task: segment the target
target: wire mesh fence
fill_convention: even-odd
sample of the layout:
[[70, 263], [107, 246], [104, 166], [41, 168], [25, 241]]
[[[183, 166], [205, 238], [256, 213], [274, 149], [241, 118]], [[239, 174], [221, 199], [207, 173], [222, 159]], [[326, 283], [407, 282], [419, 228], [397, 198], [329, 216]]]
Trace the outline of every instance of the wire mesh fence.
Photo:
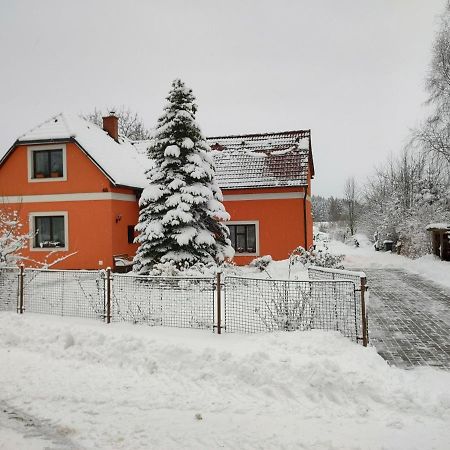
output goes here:
[[[367, 287], [365, 283], [366, 276], [364, 272], [360, 272], [325, 268], [312, 266], [308, 268], [308, 275], [311, 280], [348, 280], [354, 283], [355, 287], [355, 294], [356, 316], [362, 320], [356, 320], [357, 333], [358, 339], [363, 340], [364, 334], [369, 339], [367, 326], [368, 320], [368, 312], [365, 306], [367, 299], [367, 293], [365, 293]], [[363, 314], [366, 325], [364, 327], [363, 319]], [[365, 298], [361, 296], [364, 291], [365, 295]], [[364, 306], [364, 315], [362, 310]]]
[[125, 321], [135, 323], [143, 323], [153, 326], [161, 326], [185, 328], [212, 329], [214, 322], [214, 305], [215, 283], [213, 278], [189, 278], [167, 277], [156, 277], [121, 275], [114, 274], [112, 281], [112, 321]]
[[227, 277], [225, 285], [225, 326], [227, 332], [253, 333], [260, 332], [306, 330], [317, 329], [339, 331], [346, 336], [355, 340], [357, 336], [355, 297], [354, 292], [354, 284], [349, 281], [300, 281], [261, 279], [253, 279], [233, 277]]
[[17, 309], [19, 296], [19, 277], [20, 269], [16, 268], [2, 268], [0, 271], [0, 311], [13, 311]]
[[30, 269], [25, 269], [24, 278], [24, 310], [28, 312], [95, 319], [103, 320], [105, 312], [104, 278], [102, 272], [92, 271], [65, 271]]
[[[228, 332], [248, 333], [320, 329], [325, 330], [335, 330], [354, 340], [361, 340], [362, 326], [360, 285], [355, 282], [360, 278], [338, 280], [333, 272], [317, 270], [309, 276], [326, 279], [300, 281], [227, 277], [222, 280], [219, 273], [216, 278], [149, 277], [126, 274], [113, 274], [109, 271], [72, 271], [7, 268], [0, 268], [0, 310], [38, 313], [78, 317], [117, 322], [128, 322], [153, 326], [224, 330]], [[345, 274], [350, 278], [352, 273]]]

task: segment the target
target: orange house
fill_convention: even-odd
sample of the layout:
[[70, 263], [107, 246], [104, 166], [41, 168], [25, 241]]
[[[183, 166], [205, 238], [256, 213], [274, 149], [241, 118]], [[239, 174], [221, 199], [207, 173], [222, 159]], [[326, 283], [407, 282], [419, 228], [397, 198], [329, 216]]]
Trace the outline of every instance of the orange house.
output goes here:
[[[59, 114], [18, 138], [0, 161], [0, 207], [18, 211], [25, 230], [32, 233], [29, 246], [21, 252], [26, 265], [61, 260], [52, 267], [63, 269], [96, 269], [114, 265], [114, 255], [126, 254], [133, 256], [136, 250], [134, 228], [138, 218], [138, 199], [146, 183], [145, 170], [151, 162], [145, 157], [146, 141], [132, 142], [118, 135], [118, 119], [112, 115], [104, 118], [103, 129], [74, 115]], [[310, 183], [314, 173], [309, 130], [257, 135], [233, 136], [209, 138], [217, 168], [216, 174], [224, 195], [224, 204], [232, 219], [228, 224], [233, 245], [236, 250], [235, 263], [244, 265], [258, 256], [269, 254], [275, 259], [285, 259], [297, 245], [312, 246], [312, 222], [310, 196]]]

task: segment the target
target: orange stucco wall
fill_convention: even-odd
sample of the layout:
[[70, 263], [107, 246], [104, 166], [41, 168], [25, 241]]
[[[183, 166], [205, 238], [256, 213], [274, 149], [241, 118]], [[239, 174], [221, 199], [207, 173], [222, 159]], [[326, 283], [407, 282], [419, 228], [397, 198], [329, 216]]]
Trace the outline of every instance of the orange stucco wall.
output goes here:
[[66, 144], [67, 172], [67, 181], [32, 182], [28, 183], [28, 171], [27, 146], [22, 145], [17, 146], [0, 168], [0, 196], [31, 195], [70, 193], [93, 192], [100, 192], [104, 189], [112, 190], [112, 186], [109, 181], [102, 173], [78, 147], [75, 143], [70, 142]]
[[[72, 253], [76, 253], [53, 267], [63, 269], [93, 269], [104, 268], [113, 264], [113, 255], [126, 253], [132, 257], [138, 247], [134, 244], [128, 244], [127, 226], [136, 224], [138, 219], [138, 201], [104, 200], [85, 200], [81, 201], [59, 201], [35, 203], [20, 202], [6, 206], [19, 212], [24, 227], [24, 231], [28, 231], [30, 213], [60, 211], [68, 212], [68, 251], [58, 251], [49, 261]], [[228, 195], [274, 194], [283, 193], [304, 193], [303, 188], [267, 188], [265, 189], [246, 189], [226, 190], [224, 204], [233, 221], [259, 221], [259, 256], [270, 254], [276, 260], [285, 259], [293, 249], [300, 245], [309, 248], [312, 244], [312, 221], [310, 200], [306, 200], [306, 226], [307, 240], [305, 244], [304, 198], [243, 200], [233, 201], [227, 200]], [[30, 183], [28, 177], [27, 146], [17, 146], [0, 168], [0, 198], [12, 196], [69, 194], [114, 192], [135, 195], [132, 189], [114, 187], [107, 178], [88, 158], [75, 143], [70, 142], [66, 144], [67, 172], [67, 180]], [[48, 253], [27, 248], [22, 251], [23, 256], [31, 260], [43, 261]], [[257, 255], [245, 256], [236, 255], [234, 261], [240, 265], [249, 263]], [[25, 265], [36, 266], [32, 262], [25, 260]]]
[[[138, 214], [137, 201], [106, 200], [60, 201], [34, 203], [22, 202], [3, 205], [19, 212], [26, 233], [29, 229], [29, 218], [31, 213], [59, 211], [68, 213], [68, 249], [56, 253], [48, 258], [49, 262], [69, 254], [76, 253], [53, 267], [61, 269], [98, 269], [113, 265], [113, 254], [126, 253], [133, 256], [136, 248], [135, 244], [128, 244], [127, 235], [127, 225], [136, 225]], [[66, 143], [67, 181], [49, 181], [30, 183], [28, 177], [27, 146], [18, 146], [0, 168], [0, 199], [11, 196], [69, 194], [114, 192], [134, 195], [133, 189], [115, 188], [104, 175], [74, 143]], [[26, 266], [37, 266], [31, 260], [43, 262], [49, 252], [27, 248], [20, 253], [26, 258], [24, 262]]]
[[[276, 260], [286, 259], [292, 250], [301, 245], [305, 247], [304, 209], [304, 199], [302, 198], [227, 201], [227, 195], [242, 195], [304, 192], [302, 188], [268, 188], [264, 189], [248, 189], [228, 190], [224, 191], [224, 205], [231, 217], [231, 221], [259, 221], [259, 256], [270, 255]], [[312, 246], [312, 222], [310, 201], [306, 201], [307, 224], [307, 240], [306, 247]], [[240, 256], [237, 252], [234, 260], [238, 265], [246, 264], [256, 257], [254, 256]]]

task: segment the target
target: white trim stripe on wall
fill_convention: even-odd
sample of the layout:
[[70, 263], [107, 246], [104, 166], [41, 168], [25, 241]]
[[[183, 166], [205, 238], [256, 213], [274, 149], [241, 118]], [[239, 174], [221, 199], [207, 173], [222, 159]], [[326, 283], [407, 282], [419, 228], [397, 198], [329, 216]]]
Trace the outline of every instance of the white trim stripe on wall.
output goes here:
[[305, 194], [302, 192], [283, 192], [279, 193], [263, 193], [241, 194], [224, 194], [224, 201], [234, 201], [257, 200], [263, 200], [286, 199], [303, 199]]
[[[90, 201], [113, 200], [133, 202], [137, 202], [136, 196], [132, 194], [128, 194], [109, 192], [96, 192], [92, 193], [80, 193], [60, 194], [38, 195], [10, 196], [0, 197], [0, 203], [30, 203], [53, 202], [80, 201]], [[304, 192], [283, 192], [281, 193], [264, 193], [242, 194], [225, 194], [223, 197], [225, 202], [230, 201], [244, 201], [265, 200], [288, 199], [304, 199]], [[307, 200], [311, 201], [310, 196], [307, 194]]]
[[0, 197], [0, 203], [30, 203], [53, 202], [80, 201], [112, 200], [126, 201], [131, 202], [137, 202], [136, 195], [110, 192], [99, 192], [97, 193], [80, 193], [62, 194], [40, 195], [9, 196], [4, 197]]

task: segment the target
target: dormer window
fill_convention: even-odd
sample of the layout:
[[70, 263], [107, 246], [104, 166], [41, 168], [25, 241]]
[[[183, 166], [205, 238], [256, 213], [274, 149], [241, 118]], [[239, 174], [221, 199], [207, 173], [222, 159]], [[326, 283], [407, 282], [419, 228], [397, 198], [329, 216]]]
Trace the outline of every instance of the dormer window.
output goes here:
[[65, 145], [61, 145], [57, 146], [53, 145], [47, 146], [33, 146], [28, 147], [29, 181], [33, 182], [38, 181], [62, 181], [66, 180], [66, 150]]

